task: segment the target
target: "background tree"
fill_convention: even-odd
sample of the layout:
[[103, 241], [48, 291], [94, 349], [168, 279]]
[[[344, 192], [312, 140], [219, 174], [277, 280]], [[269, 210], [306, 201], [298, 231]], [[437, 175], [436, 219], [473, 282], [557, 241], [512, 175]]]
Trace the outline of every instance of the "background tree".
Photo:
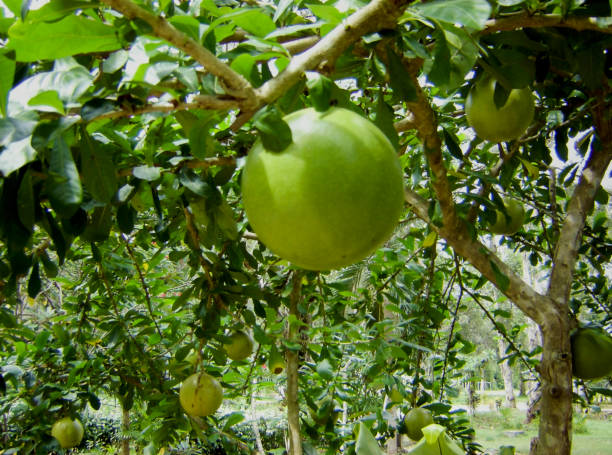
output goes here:
[[[119, 397], [126, 412], [137, 402], [148, 414], [145, 436], [159, 446], [190, 435], [242, 451], [244, 444], [231, 428], [242, 416], [232, 413], [205, 419], [188, 419], [178, 405], [176, 386], [196, 369], [220, 378], [229, 397], [240, 396], [274, 347], [285, 353], [287, 374], [286, 400], [293, 455], [301, 452], [302, 440], [325, 434], [329, 452], [355, 449], [352, 436], [306, 416], [301, 410], [324, 408], [316, 401], [327, 397], [350, 409], [351, 420], [372, 417], [371, 432], [386, 440], [392, 433], [381, 408], [382, 393], [399, 384], [413, 407], [449, 397], [453, 368], [463, 366], [457, 352], [473, 349], [455, 324], [468, 299], [477, 303], [488, 297], [480, 290], [487, 281], [540, 327], [543, 357], [537, 366], [541, 390], [539, 436], [532, 443], [532, 454], [570, 453], [572, 402], [570, 331], [582, 320], [610, 323], [608, 193], [600, 187], [612, 155], [612, 121], [610, 115], [610, 2], [443, 0], [424, 2], [389, 0], [337, 2], [218, 2], [52, 1], [32, 10], [30, 1], [6, 0], [0, 20], [0, 148], [0, 238], [4, 246], [0, 252], [3, 412], [20, 416], [28, 433], [15, 438], [14, 449], [46, 454], [54, 443], [43, 434], [54, 418], [97, 404], [97, 389]], [[405, 174], [406, 213], [391, 241], [358, 269], [321, 274], [299, 272], [270, 254], [251, 231], [241, 206], [239, 181], [244, 157], [257, 137], [279, 150], [292, 141], [282, 116], [308, 105], [346, 107], [373, 119], [397, 148]], [[483, 73], [499, 80], [494, 99], [501, 106], [511, 89], [531, 87], [536, 95], [535, 118], [523, 137], [497, 145], [474, 136], [464, 117], [464, 101], [470, 87]], [[516, 235], [494, 236], [495, 243], [528, 257], [531, 268], [548, 272], [543, 292], [524, 280], [519, 269], [489, 249], [489, 227], [504, 198], [521, 201], [527, 212], [526, 224]], [[260, 346], [251, 363], [228, 362], [221, 346], [230, 329], [249, 327]], [[25, 316], [27, 296], [35, 299], [44, 290], [52, 303], [47, 321]], [[449, 418], [447, 404], [429, 405], [456, 436], [467, 435], [462, 421]], [[479, 304], [501, 333], [500, 315]], [[192, 349], [196, 354], [195, 366], [185, 360]], [[366, 367], [350, 360], [366, 357]]]

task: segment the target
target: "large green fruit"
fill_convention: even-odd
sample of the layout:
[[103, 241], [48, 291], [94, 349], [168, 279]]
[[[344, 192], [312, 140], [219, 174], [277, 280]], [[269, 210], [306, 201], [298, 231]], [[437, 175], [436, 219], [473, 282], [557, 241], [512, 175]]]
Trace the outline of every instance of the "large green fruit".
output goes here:
[[420, 440], [423, 436], [422, 428], [426, 426], [434, 423], [432, 413], [428, 409], [422, 408], [413, 408], [404, 416], [404, 424], [407, 436], [414, 441]]
[[471, 89], [464, 104], [468, 123], [475, 131], [478, 136], [492, 142], [499, 142], [508, 141], [519, 138], [531, 123], [534, 115], [534, 101], [533, 96], [529, 88], [517, 89], [512, 89], [504, 105], [500, 109], [495, 105], [494, 96], [497, 81], [489, 76], [483, 76]]
[[65, 449], [75, 447], [79, 445], [84, 435], [84, 430], [82, 425], [78, 419], [73, 420], [69, 417], [65, 417], [53, 423], [51, 434], [59, 443], [61, 447]]
[[252, 353], [254, 344], [253, 340], [249, 334], [243, 331], [236, 331], [230, 335], [230, 342], [223, 345], [223, 347], [228, 357], [233, 360], [243, 360], [249, 357]]
[[201, 417], [213, 414], [221, 405], [223, 398], [223, 389], [216, 379], [205, 373], [196, 373], [185, 379], [181, 385], [179, 393], [179, 399], [182, 407], [189, 415]]
[[293, 142], [284, 151], [277, 153], [265, 149], [261, 141], [257, 141], [248, 155], [242, 178], [242, 188], [244, 207], [251, 226], [262, 242], [273, 252], [296, 265], [313, 270], [329, 270], [349, 265], [363, 259], [389, 237], [396, 226], [404, 204], [403, 173], [394, 148], [384, 134], [370, 121], [351, 111], [340, 108], [332, 108], [324, 112], [306, 108], [284, 117], [292, 132]]
[[587, 327], [585, 328], [580, 328], [573, 332], [571, 337], [572, 359], [573, 375], [578, 378], [585, 379], [598, 379], [612, 374], [612, 338], [604, 329], [593, 327]]
[[490, 226], [489, 230], [495, 234], [512, 235], [519, 231], [524, 222], [525, 216], [525, 211], [522, 204], [518, 201], [511, 199], [507, 199], [504, 203], [506, 210], [506, 214], [499, 210], [495, 210], [496, 217], [496, 221]]

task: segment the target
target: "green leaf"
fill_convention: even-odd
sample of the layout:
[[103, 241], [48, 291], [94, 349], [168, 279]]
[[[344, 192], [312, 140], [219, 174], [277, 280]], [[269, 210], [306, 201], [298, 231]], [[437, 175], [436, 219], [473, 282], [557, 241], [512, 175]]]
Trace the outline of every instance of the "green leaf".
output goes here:
[[334, 375], [334, 371], [332, 366], [328, 359], [324, 359], [316, 365], [316, 370], [319, 375], [320, 376], [325, 380], [329, 380], [333, 379]]
[[117, 210], [117, 223], [120, 231], [128, 235], [134, 228], [136, 217], [136, 211], [132, 208], [130, 204], [121, 204]]
[[117, 190], [118, 185], [115, 168], [112, 159], [108, 150], [102, 149], [102, 145], [96, 141], [84, 130], [81, 142], [82, 163], [81, 168], [84, 186], [97, 201], [105, 203], [110, 203]]
[[35, 261], [32, 267], [27, 287], [28, 297], [35, 298], [41, 290], [42, 284], [40, 277], [39, 270], [39, 265], [37, 261]]
[[7, 55], [0, 54], [0, 73], [2, 76], [0, 79], [0, 112], [6, 117], [6, 111], [8, 94], [12, 87], [15, 72], [16, 64], [14, 59]]
[[566, 163], [568, 156], [568, 145], [567, 147], [568, 139], [568, 130], [565, 126], [564, 128], [560, 128], [555, 130], [554, 136], [555, 142], [555, 151], [559, 159]]
[[472, 29], [479, 30], [483, 29], [491, 13], [491, 4], [486, 0], [437, 0], [419, 4], [411, 8], [419, 14], [433, 20], [446, 22], [452, 24], [460, 24]]
[[233, 426], [245, 420], [245, 418], [243, 414], [238, 412], [234, 412], [229, 415], [223, 427], [225, 431], [229, 429]]
[[62, 18], [79, 9], [94, 8], [99, 6], [99, 4], [91, 1], [75, 0], [53, 0], [50, 1], [40, 8], [36, 10], [29, 11], [25, 20], [26, 23], [42, 22], [52, 22]]
[[594, 91], [601, 87], [602, 82], [606, 77], [604, 73], [606, 58], [601, 45], [592, 44], [585, 49], [577, 53], [577, 70], [589, 91]]
[[256, 129], [260, 132], [260, 138], [266, 150], [274, 152], [281, 152], [289, 146], [292, 142], [292, 136], [290, 127], [282, 118], [278, 111], [275, 107], [269, 107], [263, 109], [256, 115], [254, 125]]
[[459, 146], [455, 137], [445, 127], [443, 130], [443, 135], [445, 144], [448, 150], [452, 156], [460, 160], [463, 160], [463, 154]]
[[328, 110], [330, 106], [332, 87], [334, 84], [332, 80], [316, 72], [307, 82], [308, 93], [308, 97], [313, 107], [318, 111], [322, 112]]
[[357, 438], [356, 443], [355, 450], [357, 455], [384, 455], [384, 454], [376, 440], [364, 422], [363, 421], [359, 423]]
[[85, 240], [91, 242], [100, 242], [106, 240], [110, 233], [112, 225], [112, 206], [108, 205], [102, 207], [96, 207], [91, 218], [91, 219], [81, 237]]
[[411, 77], [399, 56], [389, 47], [387, 49], [388, 64], [389, 78], [390, 78], [389, 82], [393, 90], [394, 95], [397, 99], [410, 102], [416, 100], [416, 90]]
[[277, 29], [272, 19], [262, 11], [254, 9], [240, 11], [238, 14], [231, 15], [231, 21], [239, 27], [256, 36], [263, 37]]
[[437, 31], [434, 34], [435, 38], [436, 36], [433, 60], [428, 72], [428, 80], [437, 86], [444, 86], [449, 83], [451, 71], [450, 64], [450, 51], [444, 33]]
[[51, 155], [49, 166], [49, 177], [46, 182], [46, 189], [52, 206], [61, 217], [68, 218], [76, 211], [82, 200], [82, 189], [78, 171], [73, 159], [71, 151], [61, 136], [55, 140]]
[[14, 24], [9, 30], [10, 41], [15, 49], [17, 61], [27, 62], [41, 60], [53, 60], [72, 55], [89, 53], [114, 51], [121, 47], [117, 30], [113, 27], [96, 20], [80, 16], [70, 15], [56, 22], [26, 23], [20, 21]]
[[394, 122], [395, 118], [393, 108], [384, 101], [384, 97], [382, 88], [379, 93], [376, 108], [376, 113], [374, 122], [388, 138], [396, 150], [399, 148], [399, 138], [397, 132], [394, 127]]
[[57, 112], [63, 115], [65, 112], [63, 103], [60, 99], [57, 91], [53, 90], [47, 90], [39, 93], [33, 97], [28, 101], [28, 105], [33, 107], [40, 106], [46, 106], [50, 107], [52, 111]]
[[151, 166], [141, 165], [133, 168], [133, 174], [136, 178], [147, 181], [154, 181], [160, 178], [161, 174], [161, 169], [157, 167]]
[[22, 0], [3, 0], [3, 2], [8, 8], [15, 16], [19, 16], [21, 12]]
[[507, 290], [510, 283], [509, 278], [504, 274], [500, 270], [495, 262], [489, 261], [494, 273], [495, 277], [495, 283], [498, 288], [503, 292]]
[[35, 222], [35, 205], [31, 173], [28, 169], [24, 174], [20, 184], [17, 196], [17, 206], [19, 219], [26, 229], [31, 230]]

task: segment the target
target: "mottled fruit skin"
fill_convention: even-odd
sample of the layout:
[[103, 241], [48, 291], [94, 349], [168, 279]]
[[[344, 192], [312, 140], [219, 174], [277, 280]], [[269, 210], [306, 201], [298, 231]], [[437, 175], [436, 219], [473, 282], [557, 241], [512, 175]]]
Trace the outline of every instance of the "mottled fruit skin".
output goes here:
[[525, 219], [525, 211], [523, 205], [519, 202], [512, 199], [503, 202], [507, 213], [506, 214], [499, 210], [496, 210], [496, 222], [490, 226], [489, 230], [494, 234], [513, 235], [521, 229]]
[[480, 138], [497, 143], [517, 139], [523, 134], [531, 123], [533, 119], [535, 109], [533, 96], [529, 88], [517, 89], [512, 89], [504, 105], [498, 109], [494, 100], [495, 86], [497, 82], [494, 78], [485, 76], [478, 81], [470, 90], [465, 103], [465, 110], [468, 123]]
[[423, 408], [413, 408], [408, 412], [404, 418], [404, 423], [407, 436], [414, 441], [420, 440], [423, 436], [422, 428], [426, 426], [434, 423], [433, 417], [431, 411]]
[[196, 373], [185, 379], [181, 385], [179, 393], [179, 398], [181, 405], [188, 415], [201, 417], [211, 415], [220, 407], [223, 399], [223, 389], [216, 379], [205, 373]]
[[73, 420], [69, 417], [65, 417], [53, 423], [51, 434], [58, 442], [62, 448], [66, 449], [78, 446], [83, 438], [84, 430], [81, 422], [77, 419]]
[[225, 351], [228, 357], [233, 360], [243, 360], [249, 357], [252, 353], [254, 344], [253, 340], [249, 334], [243, 331], [235, 331], [229, 338], [232, 340], [228, 343], [223, 345]]
[[278, 256], [306, 269], [315, 270], [330, 270], [349, 265], [366, 257], [392, 234], [404, 205], [403, 173], [394, 148], [384, 134], [370, 121], [351, 111], [340, 108], [332, 108], [324, 112], [308, 109], [297, 111], [285, 117], [292, 131], [293, 143], [280, 154], [265, 150], [261, 142], [257, 141], [248, 155], [242, 178], [242, 190], [244, 206], [249, 222], [261, 241]]
[[571, 340], [573, 375], [578, 378], [588, 380], [601, 378], [612, 375], [612, 338], [604, 329], [593, 327], [587, 327], [578, 329], [572, 333]]

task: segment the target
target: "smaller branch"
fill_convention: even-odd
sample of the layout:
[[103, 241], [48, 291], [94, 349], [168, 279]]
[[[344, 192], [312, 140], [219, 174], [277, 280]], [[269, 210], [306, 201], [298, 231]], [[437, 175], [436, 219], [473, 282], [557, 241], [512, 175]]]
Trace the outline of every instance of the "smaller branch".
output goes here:
[[516, 15], [502, 18], [494, 19], [487, 21], [485, 27], [480, 33], [481, 35], [494, 33], [501, 31], [510, 31], [522, 28], [534, 28], [557, 27], [573, 29], [577, 31], [592, 30], [604, 33], [612, 34], [612, 26], [607, 26], [603, 27], [598, 24], [598, 19], [593, 17], [572, 17], [564, 18], [560, 15], [551, 14], [549, 15], [530, 15], [526, 13]]
[[134, 252], [129, 243], [129, 241], [126, 236], [122, 234], [121, 236], [126, 246], [126, 249], [136, 269], [143, 289], [145, 294], [145, 300], [149, 314], [153, 322], [157, 332], [161, 339], [163, 335], [155, 317], [154, 313], [151, 299], [148, 285], [147, 284], [143, 273], [139, 263], [136, 259]]
[[255, 102], [253, 88], [248, 81], [200, 44], [173, 26], [162, 17], [156, 15], [128, 0], [103, 0], [101, 1], [117, 11], [121, 12], [126, 18], [131, 19], [139, 18], [151, 26], [155, 35], [169, 42], [192, 57], [211, 73], [218, 77], [225, 83], [228, 93], [238, 98]]
[[107, 112], [96, 117], [92, 120], [112, 119], [130, 117], [147, 113], [167, 113], [179, 111], [200, 109], [209, 110], [227, 110], [241, 107], [243, 103], [237, 99], [225, 97], [221, 97], [206, 95], [199, 95], [194, 98], [194, 102], [163, 105], [147, 105], [136, 108]]
[[407, 131], [418, 128], [414, 117], [410, 112], [406, 117], [399, 121], [394, 123], [394, 128], [398, 133]]
[[[299, 363], [299, 353], [291, 350], [287, 349], [285, 354], [286, 358], [287, 390], [286, 396], [287, 404], [287, 416], [289, 431], [289, 455], [302, 455], [302, 445], [299, 415], [298, 385], [299, 379], [298, 375]], [[300, 320], [300, 316], [298, 306], [301, 296], [301, 288], [303, 272], [296, 269], [293, 273], [293, 286], [290, 297], [289, 314], [294, 316]], [[294, 326], [290, 321], [287, 324], [287, 338], [292, 342], [297, 340], [299, 328]]]

